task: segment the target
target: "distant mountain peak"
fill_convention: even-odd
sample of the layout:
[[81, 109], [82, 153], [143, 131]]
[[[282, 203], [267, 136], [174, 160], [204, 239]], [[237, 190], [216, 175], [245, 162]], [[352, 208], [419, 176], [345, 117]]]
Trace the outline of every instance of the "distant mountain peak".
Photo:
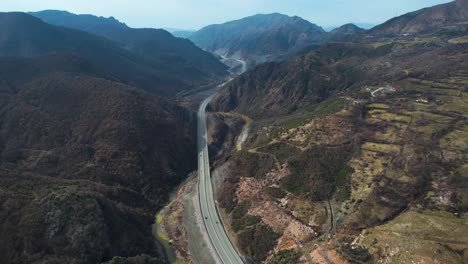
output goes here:
[[348, 28], [363, 29], [353, 23], [348, 23], [343, 25], [342, 24], [341, 28]]
[[268, 14], [258, 14], [221, 24], [211, 25], [205, 27], [191, 35], [189, 39], [204, 49], [225, 57], [229, 57], [246, 61], [248, 65], [254, 65], [268, 61], [276, 60], [281, 57], [287, 57], [293, 55], [307, 47], [314, 44], [321, 43], [325, 32], [322, 28], [298, 16], [290, 16], [278, 13], [272, 13]]
[[[246, 18], [259, 17], [276, 17], [291, 18], [291, 16], [277, 12], [273, 12], [275, 13], [260, 13], [250, 16], [246, 17]], [[244, 19], [245, 19], [245, 18], [241, 18]]]
[[27, 13], [46, 21], [51, 24], [64, 26], [69, 27], [71, 17], [73, 24], [78, 25], [88, 24], [89, 27], [95, 26], [97, 24], [109, 25], [113, 25], [117, 27], [128, 27], [126, 24], [120, 21], [113, 16], [109, 17], [97, 16], [90, 14], [75, 14], [67, 11], [61, 10], [42, 10], [44, 11], [32, 12]]
[[364, 29], [359, 27], [352, 23], [348, 23], [331, 31], [332, 34], [354, 34], [359, 32], [364, 31]]

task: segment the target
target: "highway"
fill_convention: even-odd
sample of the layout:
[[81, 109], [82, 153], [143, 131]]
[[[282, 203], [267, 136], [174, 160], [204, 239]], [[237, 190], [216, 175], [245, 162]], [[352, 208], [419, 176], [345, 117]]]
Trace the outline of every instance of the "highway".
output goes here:
[[212, 99], [214, 94], [203, 101], [200, 107], [197, 115], [198, 121], [198, 177], [199, 199], [202, 217], [204, 226], [209, 239], [216, 254], [219, 262], [223, 264], [239, 264], [244, 263], [238, 254], [227, 235], [217, 210], [211, 180], [209, 159], [207, 141], [207, 130], [205, 112], [207, 106]]

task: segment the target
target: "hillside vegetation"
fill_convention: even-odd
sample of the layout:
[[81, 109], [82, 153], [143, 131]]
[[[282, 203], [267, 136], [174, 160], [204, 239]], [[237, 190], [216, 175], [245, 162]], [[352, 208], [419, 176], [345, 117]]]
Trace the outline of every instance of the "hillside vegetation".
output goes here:
[[[230, 213], [231, 228], [236, 231], [240, 246], [244, 243], [245, 237], [238, 235], [251, 228], [252, 222], [265, 225], [278, 235], [275, 244], [268, 240], [257, 247], [263, 250], [267, 245], [271, 253], [257, 263], [280, 263], [285, 259], [294, 259], [299, 263], [461, 263], [467, 262], [468, 242], [460, 233], [467, 233], [468, 201], [467, 155], [468, 133], [466, 123], [468, 116], [467, 100], [468, 92], [468, 46], [461, 40], [467, 33], [465, 29], [458, 26], [447, 28], [445, 23], [442, 31], [423, 31], [417, 36], [374, 37], [346, 43], [326, 44], [316, 51], [285, 61], [261, 65], [238, 77], [220, 92], [209, 107], [215, 111], [232, 111], [252, 117], [253, 121], [250, 134], [242, 150], [234, 153], [224, 166], [229, 176], [219, 191], [220, 205]], [[458, 1], [431, 10], [452, 10], [463, 1]], [[410, 14], [405, 19], [415, 24], [419, 18]], [[240, 209], [244, 214], [240, 221], [237, 213]], [[247, 255], [253, 250], [241, 247]]]
[[154, 213], [167, 201], [169, 192], [195, 167], [196, 156], [194, 138], [195, 125], [193, 113], [166, 100], [121, 83], [105, 79], [105, 75], [94, 71], [92, 64], [74, 56], [57, 54], [33, 59], [0, 59], [0, 66], [0, 187], [0, 217], [2, 224], [0, 231], [0, 258], [7, 263], [61, 262], [72, 263], [97, 263], [109, 261], [115, 256], [120, 256], [122, 261], [127, 257], [157, 263], [163, 256], [159, 253], [151, 232]]

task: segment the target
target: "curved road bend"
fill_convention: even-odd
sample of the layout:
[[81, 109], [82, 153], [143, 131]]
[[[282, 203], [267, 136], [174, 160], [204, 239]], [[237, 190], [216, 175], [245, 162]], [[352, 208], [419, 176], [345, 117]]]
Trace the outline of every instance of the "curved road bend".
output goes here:
[[203, 101], [200, 107], [197, 115], [198, 123], [198, 169], [199, 181], [198, 185], [199, 191], [199, 199], [202, 217], [204, 225], [210, 241], [215, 251], [220, 263], [225, 264], [242, 264], [243, 262], [227, 235], [221, 221], [215, 204], [215, 200], [211, 181], [209, 159], [207, 141], [207, 132], [205, 112], [207, 105], [212, 99], [214, 95], [213, 95]]

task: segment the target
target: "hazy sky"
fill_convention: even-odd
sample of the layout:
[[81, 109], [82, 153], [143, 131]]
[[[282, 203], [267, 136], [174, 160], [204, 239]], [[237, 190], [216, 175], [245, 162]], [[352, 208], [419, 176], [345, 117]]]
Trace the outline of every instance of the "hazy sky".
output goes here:
[[59, 9], [81, 14], [93, 14], [101, 16], [113, 16], [133, 27], [168, 27], [190, 29], [198, 29], [209, 24], [220, 23], [259, 13], [267, 13], [278, 12], [290, 15], [298, 15], [312, 22], [324, 27], [340, 25], [350, 22], [379, 24], [393, 17], [425, 7], [448, 2], [447, 0], [0, 0], [0, 11], [37, 11], [47, 9]]

